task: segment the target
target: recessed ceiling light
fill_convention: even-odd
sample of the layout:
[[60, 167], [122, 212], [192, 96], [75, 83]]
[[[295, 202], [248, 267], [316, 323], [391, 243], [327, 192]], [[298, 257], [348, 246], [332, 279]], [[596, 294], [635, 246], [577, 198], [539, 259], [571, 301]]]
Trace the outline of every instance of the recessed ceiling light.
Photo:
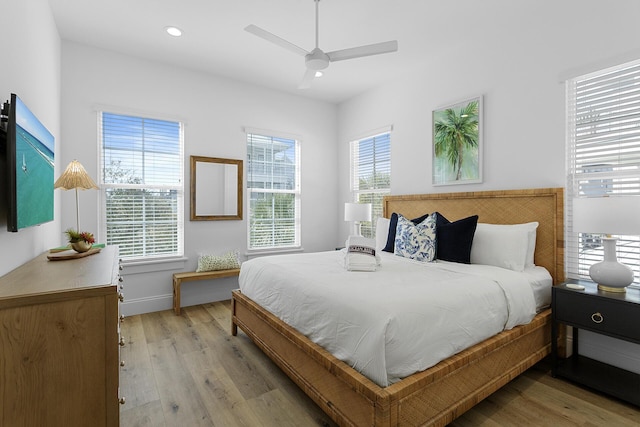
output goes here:
[[179, 29], [179, 28], [171, 26], [165, 28], [166, 32], [170, 35], [176, 37], [180, 37], [182, 34], [182, 30]]
[[323, 76], [323, 72], [321, 71], [316, 71], [315, 73], [315, 77], [321, 77]]

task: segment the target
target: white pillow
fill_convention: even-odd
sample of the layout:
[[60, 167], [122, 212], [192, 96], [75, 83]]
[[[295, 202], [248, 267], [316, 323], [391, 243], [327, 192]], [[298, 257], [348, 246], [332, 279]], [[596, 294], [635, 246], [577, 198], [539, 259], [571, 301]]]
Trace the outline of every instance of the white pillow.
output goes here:
[[390, 219], [381, 217], [377, 219], [376, 228], [376, 254], [383, 250], [386, 245], [388, 236], [390, 223]]
[[531, 268], [535, 266], [534, 262], [534, 258], [536, 243], [537, 232], [538, 222], [529, 222], [531, 223], [519, 224], [514, 226], [523, 228], [527, 230], [529, 234], [527, 253], [525, 260], [525, 268]]
[[492, 265], [516, 271], [521, 271], [534, 265], [533, 261], [535, 249], [537, 222], [523, 224], [505, 225], [478, 223], [471, 248], [470, 260], [472, 264], [479, 264]]

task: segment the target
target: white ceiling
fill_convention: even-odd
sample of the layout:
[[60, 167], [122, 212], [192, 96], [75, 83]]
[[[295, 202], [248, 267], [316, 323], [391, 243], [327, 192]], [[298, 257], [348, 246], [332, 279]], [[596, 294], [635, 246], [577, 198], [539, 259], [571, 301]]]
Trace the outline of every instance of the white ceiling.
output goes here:
[[[323, 77], [314, 81], [310, 89], [300, 90], [297, 86], [305, 71], [304, 58], [244, 31], [247, 25], [254, 24], [308, 50], [315, 45], [315, 8], [313, 0], [118, 0], [97, 1], [77, 0], [49, 0], [60, 35], [63, 39], [213, 74], [321, 100], [338, 103], [405, 73], [437, 65], [437, 59], [443, 51], [468, 49], [472, 40], [475, 47], [504, 36], [504, 25], [510, 30], [527, 24], [532, 19], [524, 19], [535, 2], [513, 2], [509, 0], [459, 0], [455, 1], [407, 0], [321, 0], [320, 5], [320, 47], [324, 52], [398, 39], [398, 52], [332, 63]], [[176, 26], [184, 30], [181, 38], [170, 37], [163, 29], [167, 26]]]

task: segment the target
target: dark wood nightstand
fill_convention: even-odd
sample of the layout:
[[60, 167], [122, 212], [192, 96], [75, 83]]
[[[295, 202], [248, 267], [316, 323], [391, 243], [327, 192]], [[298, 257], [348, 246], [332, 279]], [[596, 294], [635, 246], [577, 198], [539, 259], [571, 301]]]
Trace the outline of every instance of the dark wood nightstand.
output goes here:
[[[578, 346], [578, 330], [582, 329], [624, 340], [640, 344], [640, 289], [627, 289], [627, 293], [612, 293], [599, 291], [596, 284], [588, 281], [571, 280], [552, 288], [552, 376], [560, 376], [598, 390], [640, 406], [640, 375], [581, 355]], [[558, 334], [559, 324], [573, 326], [572, 345], [573, 355], [565, 360], [558, 357]], [[566, 288], [568, 283], [579, 284], [585, 286], [584, 290]]]

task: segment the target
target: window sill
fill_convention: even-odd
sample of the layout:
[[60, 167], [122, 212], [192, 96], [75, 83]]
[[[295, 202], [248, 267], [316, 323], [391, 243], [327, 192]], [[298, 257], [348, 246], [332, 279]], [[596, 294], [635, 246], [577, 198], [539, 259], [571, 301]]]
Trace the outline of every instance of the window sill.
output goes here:
[[291, 248], [283, 248], [269, 249], [251, 250], [247, 250], [244, 255], [249, 258], [266, 255], [271, 255], [284, 254], [304, 252], [304, 247], [293, 247]]
[[159, 258], [147, 260], [122, 260], [121, 264], [123, 268], [123, 274], [139, 274], [169, 270], [183, 270], [188, 259], [185, 257], [171, 257], [167, 258]]

